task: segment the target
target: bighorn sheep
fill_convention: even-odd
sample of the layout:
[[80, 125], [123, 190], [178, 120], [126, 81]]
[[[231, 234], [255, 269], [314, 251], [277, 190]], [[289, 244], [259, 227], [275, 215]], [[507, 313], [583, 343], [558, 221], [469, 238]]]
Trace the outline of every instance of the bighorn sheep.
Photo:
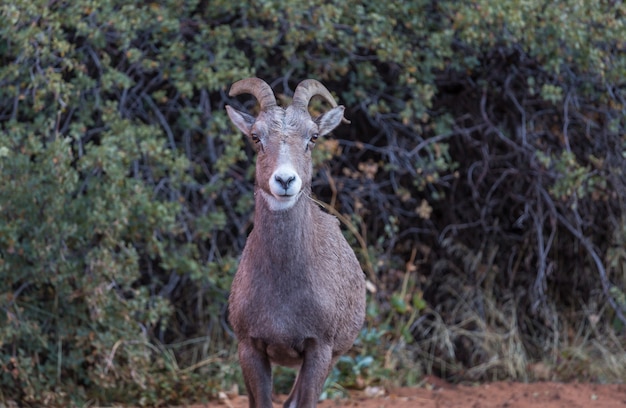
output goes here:
[[[278, 107], [271, 87], [259, 78], [247, 78], [232, 84], [230, 96], [247, 93], [255, 96], [261, 106], [257, 118], [226, 105], [229, 118], [257, 147], [254, 226], [248, 238], [233, 282], [229, 299], [229, 319], [238, 340], [238, 354], [251, 407], [271, 408], [272, 381], [271, 364], [299, 367], [299, 372], [284, 407], [315, 407], [324, 383], [338, 357], [349, 350], [362, 327], [365, 313], [365, 278], [355, 254], [343, 236], [336, 218], [322, 211], [310, 198], [312, 174], [311, 150], [317, 139], [333, 130], [343, 119], [344, 107], [337, 104], [328, 90], [316, 80], [303, 80], [296, 88], [291, 105], [286, 108]], [[323, 97], [333, 108], [313, 119], [308, 111], [308, 103], [316, 95]]]

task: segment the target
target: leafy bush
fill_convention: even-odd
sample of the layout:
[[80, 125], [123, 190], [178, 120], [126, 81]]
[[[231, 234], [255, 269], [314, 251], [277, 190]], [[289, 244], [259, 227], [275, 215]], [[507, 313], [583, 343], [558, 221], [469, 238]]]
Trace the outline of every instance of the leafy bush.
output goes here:
[[[152, 2], [20, 0], [0, 5], [0, 307], [0, 398], [32, 404], [81, 405], [88, 401], [157, 404], [203, 398], [239, 380], [225, 311], [228, 289], [251, 222], [254, 155], [244, 139], [230, 126], [223, 108], [227, 102], [254, 110], [254, 100], [226, 96], [230, 83], [253, 74], [269, 80], [281, 100], [288, 100], [299, 80], [312, 77], [323, 81], [346, 107], [353, 125], [341, 127], [316, 148], [314, 189], [327, 210], [340, 218], [375, 291], [370, 292], [367, 325], [352, 354], [344, 358], [329, 380], [332, 387], [359, 386], [380, 381], [416, 381], [415, 372], [434, 372], [452, 379], [533, 378], [527, 366], [536, 361], [550, 362], [555, 376], [607, 380], [624, 378], [624, 370], [609, 363], [624, 355], [626, 268], [624, 76], [626, 76], [624, 6], [605, 2], [564, 1], [549, 7], [540, 2], [387, 1], [379, 3], [266, 0], [252, 4], [207, 0]], [[601, 359], [571, 359], [576, 348]], [[582, 371], [579, 361], [607, 361]]]
[[[147, 88], [137, 85], [149, 79], [156, 83], [149, 62], [133, 60], [134, 25], [149, 18], [139, 7], [100, 3], [97, 10], [87, 3], [60, 4], [47, 9], [47, 2], [23, 2], [2, 5], [2, 99], [1, 184], [0, 263], [2, 307], [0, 338], [2, 375], [0, 379], [2, 397], [32, 403], [81, 405], [86, 400], [133, 399], [150, 403], [169, 398], [166, 390], [160, 391], [160, 381], [184, 381], [155, 342], [173, 316], [166, 285], [156, 277], [170, 275], [173, 282], [182, 271], [200, 282], [203, 266], [196, 248], [186, 243], [182, 192], [185, 185], [194, 184], [187, 158], [167, 143], [170, 132], [157, 124], [160, 115], [148, 110], [153, 104]], [[225, 218], [218, 212], [193, 217], [206, 228], [201, 235], [225, 224]], [[185, 396], [177, 390], [175, 400]]]

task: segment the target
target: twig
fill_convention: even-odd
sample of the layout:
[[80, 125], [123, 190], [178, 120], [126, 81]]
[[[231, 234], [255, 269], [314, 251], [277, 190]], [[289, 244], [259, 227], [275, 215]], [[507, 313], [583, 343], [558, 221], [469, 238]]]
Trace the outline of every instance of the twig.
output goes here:
[[370, 258], [367, 243], [362, 235], [354, 225], [347, 217], [340, 213], [333, 207], [321, 201], [309, 196], [310, 199], [322, 207], [327, 211], [339, 219], [350, 231], [357, 240], [358, 241], [362, 251], [364, 260], [366, 264], [365, 266], [367, 275], [373, 283], [377, 283], [377, 279], [373, 265]]
[[172, 150], [176, 150], [176, 145], [174, 136], [172, 131], [165, 117], [156, 105], [150, 96], [146, 94], [142, 94], [142, 99], [150, 106], [157, 117], [161, 125], [167, 134], [169, 143]]
[[[622, 311], [621, 306], [617, 304], [610, 291], [611, 286], [605, 269], [601, 259], [593, 245], [580, 229], [580, 220], [577, 227], [571, 224], [569, 220], [560, 213], [555, 211], [555, 214], [559, 222], [569, 230], [579, 241], [587, 251], [592, 258], [598, 271], [604, 295], [606, 296], [609, 303], [622, 323], [626, 326], [626, 317]], [[539, 192], [550, 202], [552, 202], [547, 192], [543, 189]]]

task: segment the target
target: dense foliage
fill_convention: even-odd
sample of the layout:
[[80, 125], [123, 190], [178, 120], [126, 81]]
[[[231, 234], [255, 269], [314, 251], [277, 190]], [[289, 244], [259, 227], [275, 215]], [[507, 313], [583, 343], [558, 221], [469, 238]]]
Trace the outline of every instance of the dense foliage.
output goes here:
[[[548, 378], [625, 381], [626, 285], [626, 6], [619, 2], [459, 1], [393, 0], [383, 2], [266, 0], [252, 4], [227, 1], [17, 0], [0, 5], [0, 401], [63, 406], [118, 402], [151, 405], [207, 398], [240, 380], [225, 309], [229, 285], [251, 224], [254, 155], [248, 143], [227, 120], [223, 106], [228, 103], [254, 111], [253, 99], [227, 97], [230, 83], [248, 76], [260, 76], [272, 84], [280, 100], [288, 100], [300, 79], [317, 78], [335, 93], [352, 123], [317, 145], [314, 190], [326, 209], [339, 217], [370, 281], [367, 323], [351, 355], [342, 358], [328, 382], [327, 392], [383, 381], [411, 383], [428, 371], [456, 380], [531, 379], [546, 376], [533, 369], [538, 362], [548, 367]], [[277, 382], [291, 373], [278, 371]]]

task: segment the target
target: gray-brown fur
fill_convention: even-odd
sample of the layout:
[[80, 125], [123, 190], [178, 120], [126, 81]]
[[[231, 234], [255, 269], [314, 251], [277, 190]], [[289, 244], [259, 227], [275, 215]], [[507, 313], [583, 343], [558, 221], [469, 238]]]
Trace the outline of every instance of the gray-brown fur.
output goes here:
[[[340, 231], [338, 220], [320, 209], [310, 198], [312, 169], [311, 162], [312, 137], [330, 132], [343, 119], [343, 107], [338, 107], [333, 99], [328, 101], [334, 108], [315, 120], [310, 117], [306, 106], [312, 95], [320, 95], [327, 100], [332, 97], [318, 82], [309, 80], [296, 89], [294, 100], [304, 101], [300, 105], [283, 108], [276, 106], [267, 96], [268, 86], [259, 79], [252, 78], [235, 83], [231, 94], [250, 93], [266, 102], [257, 118], [227, 107], [230, 118], [243, 132], [254, 139], [258, 147], [256, 175], [254, 227], [248, 238], [232, 285], [229, 303], [229, 318], [239, 342], [239, 357], [251, 407], [271, 408], [271, 364], [299, 367], [299, 373], [284, 407], [314, 407], [320, 395], [324, 381], [339, 356], [349, 350], [363, 323], [365, 311], [365, 285], [364, 276], [356, 257]], [[290, 185], [287, 172], [278, 174], [282, 181], [275, 181], [278, 152], [283, 152], [281, 157], [289, 157], [291, 169], [297, 173], [302, 183], [301, 192], [283, 197], [275, 193], [282, 185]]]

